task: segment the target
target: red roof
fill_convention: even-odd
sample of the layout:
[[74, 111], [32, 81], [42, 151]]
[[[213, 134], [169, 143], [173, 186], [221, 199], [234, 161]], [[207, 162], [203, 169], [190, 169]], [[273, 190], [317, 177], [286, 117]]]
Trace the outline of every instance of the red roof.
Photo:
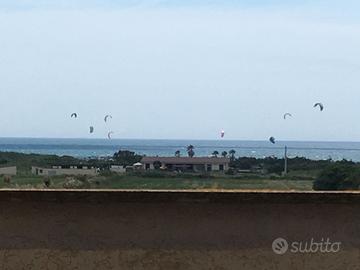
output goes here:
[[227, 164], [230, 162], [230, 158], [218, 157], [168, 157], [143, 157], [141, 161], [141, 163], [145, 164], [146, 163], [153, 163], [156, 161], [160, 161], [161, 163], [172, 164]]

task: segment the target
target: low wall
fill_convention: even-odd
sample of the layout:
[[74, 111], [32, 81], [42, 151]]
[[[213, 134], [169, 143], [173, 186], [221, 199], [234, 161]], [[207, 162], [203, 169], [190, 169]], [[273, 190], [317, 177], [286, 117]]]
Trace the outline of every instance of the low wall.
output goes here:
[[15, 176], [17, 173], [17, 167], [15, 166], [11, 166], [13, 167], [0, 167], [0, 175], [6, 175]]
[[53, 176], [66, 175], [70, 176], [81, 175], [95, 176], [98, 175], [97, 169], [96, 168], [88, 169], [84, 169], [70, 168], [66, 169], [60, 168], [48, 168], [32, 167], [32, 174], [42, 176]]
[[360, 193], [354, 193], [244, 192], [233, 192], [109, 191], [62, 191], [2, 190], [0, 194], [0, 269], [157, 269], [285, 269], [358, 269], [360, 258]]

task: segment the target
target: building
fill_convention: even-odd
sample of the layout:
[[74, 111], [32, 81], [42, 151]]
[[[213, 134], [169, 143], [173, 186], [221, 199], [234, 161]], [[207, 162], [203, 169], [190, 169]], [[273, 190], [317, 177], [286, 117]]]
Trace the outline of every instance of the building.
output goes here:
[[32, 174], [38, 175], [41, 176], [46, 176], [67, 175], [83, 175], [94, 176], [98, 175], [98, 169], [93, 167], [83, 166], [54, 166], [51, 168], [44, 168], [32, 166]]
[[17, 173], [17, 167], [15, 166], [11, 166], [13, 167], [0, 167], [0, 175], [2, 175], [15, 176]]
[[194, 172], [201, 171], [225, 171], [229, 169], [230, 158], [220, 157], [162, 157], [143, 157], [141, 161], [144, 170], [151, 170], [157, 167], [164, 169], [176, 171], [196, 171]]

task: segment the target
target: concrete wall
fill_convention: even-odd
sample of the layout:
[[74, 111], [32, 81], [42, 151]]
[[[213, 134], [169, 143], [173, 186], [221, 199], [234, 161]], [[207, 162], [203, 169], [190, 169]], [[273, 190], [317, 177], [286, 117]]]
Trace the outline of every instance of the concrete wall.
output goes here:
[[124, 166], [116, 166], [114, 165], [110, 167], [110, 171], [116, 173], [123, 174], [121, 173], [126, 173], [126, 167]]
[[17, 173], [17, 167], [15, 166], [11, 167], [0, 167], [0, 175], [16, 175]]
[[[161, 269], [212, 270], [237, 269], [247, 270], [262, 269], [284, 270], [339, 269], [359, 269], [360, 255], [360, 193], [320, 193], [196, 192], [94, 191], [13, 191], [5, 190], [0, 192], [0, 269]], [[341, 242], [340, 252], [336, 253], [293, 253], [289, 251], [283, 255], [276, 255], [272, 248], [273, 240], [279, 237], [284, 238], [288, 243], [318, 241], [327, 237], [333, 242]]]
[[[212, 167], [212, 171], [220, 171], [220, 164], [213, 164]], [[223, 171], [227, 171], [229, 168], [228, 164], [222, 164], [224, 167]]]
[[219, 166], [221, 165], [215, 164], [210, 167], [212, 167], [212, 171], [219, 171]]
[[[194, 171], [206, 171], [207, 169], [207, 164], [196, 164], [198, 165], [194, 165]], [[211, 170], [214, 171], [219, 171], [220, 169], [220, 165], [218, 164], [208, 164], [211, 165]], [[229, 168], [228, 164], [223, 164], [224, 166], [224, 171], [227, 171]], [[156, 168], [153, 165], [153, 163], [150, 163], [150, 170], [154, 170]], [[146, 164], [143, 164], [143, 169], [146, 170]], [[161, 163], [163, 164], [161, 165], [165, 167], [166, 164], [165, 163]]]
[[97, 169], [94, 168], [90, 169], [83, 169], [71, 168], [67, 169], [55, 168], [48, 168], [32, 167], [32, 173], [37, 175], [44, 176], [66, 175], [84, 175], [95, 176], [98, 174]]

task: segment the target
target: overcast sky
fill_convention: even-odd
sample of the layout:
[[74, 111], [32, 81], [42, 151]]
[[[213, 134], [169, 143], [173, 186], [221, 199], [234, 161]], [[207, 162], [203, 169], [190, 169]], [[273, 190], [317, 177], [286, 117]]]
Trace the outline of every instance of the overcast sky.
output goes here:
[[[279, 0], [237, 1], [164, 1], [121, 1], [69, 1], [2, 0], [0, 4], [0, 137], [104, 137], [112, 129], [116, 138], [218, 139], [221, 128], [225, 130], [227, 139], [262, 140], [274, 135], [278, 140], [315, 140], [360, 141], [360, 105], [360, 28], [359, 1], [283, 1]], [[321, 113], [312, 107], [315, 102], [324, 102], [325, 110]], [[103, 121], [104, 114], [113, 114], [113, 119], [106, 126]], [[293, 113], [293, 118], [284, 121], [282, 117], [285, 112]], [[95, 126], [95, 133], [90, 135], [87, 128], [91, 125]], [[78, 119], [69, 119], [72, 112], [80, 114]]]

